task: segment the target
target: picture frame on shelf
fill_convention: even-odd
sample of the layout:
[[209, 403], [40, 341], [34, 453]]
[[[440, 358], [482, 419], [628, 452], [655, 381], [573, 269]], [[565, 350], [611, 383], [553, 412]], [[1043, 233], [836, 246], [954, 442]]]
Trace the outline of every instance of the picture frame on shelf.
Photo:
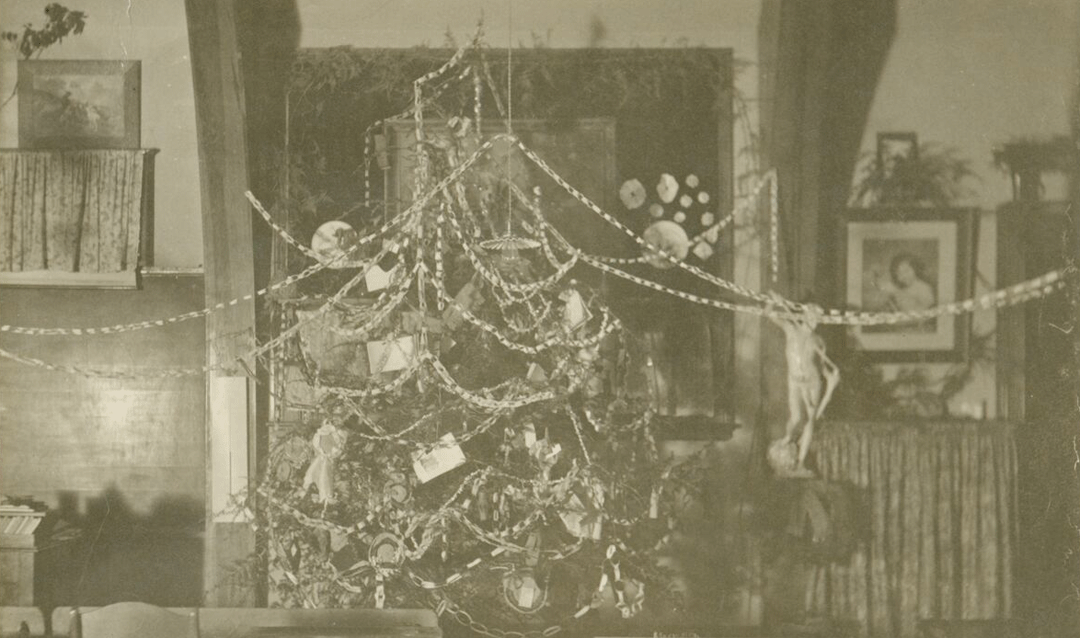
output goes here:
[[884, 179], [891, 178], [897, 163], [918, 160], [918, 140], [916, 132], [877, 132], [876, 158]]
[[[968, 298], [972, 292], [973, 246], [977, 219], [976, 210], [959, 208], [939, 209], [889, 207], [878, 209], [848, 209], [843, 216], [841, 233], [843, 253], [840, 290], [845, 308], [872, 312], [920, 311]], [[965, 313], [941, 315], [919, 321], [848, 327], [848, 347], [878, 362], [932, 362], [961, 361], [966, 357], [970, 331], [970, 316]]]
[[141, 63], [137, 60], [20, 60], [18, 64], [18, 131], [20, 148], [37, 149], [100, 149], [139, 148], [141, 143]]

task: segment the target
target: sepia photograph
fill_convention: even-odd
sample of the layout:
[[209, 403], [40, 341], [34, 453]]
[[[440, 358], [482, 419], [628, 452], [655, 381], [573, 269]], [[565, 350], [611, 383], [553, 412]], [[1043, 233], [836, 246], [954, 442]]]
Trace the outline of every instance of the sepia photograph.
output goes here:
[[970, 327], [968, 318], [951, 313], [935, 314], [934, 308], [970, 298], [973, 292], [971, 285], [972, 225], [975, 213], [969, 210], [925, 208], [917, 210], [883, 207], [846, 210], [842, 223], [846, 250], [844, 270], [845, 290], [844, 307], [888, 316], [889, 320], [851, 327], [850, 332], [855, 350], [897, 360], [931, 357], [963, 357]]
[[1080, 638], [1080, 2], [1062, 0], [0, 0], [0, 638], [313, 638], [329, 636], [439, 638]]

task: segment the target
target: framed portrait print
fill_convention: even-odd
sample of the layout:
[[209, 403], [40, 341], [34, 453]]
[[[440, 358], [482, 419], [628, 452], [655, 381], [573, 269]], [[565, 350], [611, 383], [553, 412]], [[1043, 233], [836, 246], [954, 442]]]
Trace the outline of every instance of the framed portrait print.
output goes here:
[[[973, 262], [972, 242], [976, 217], [972, 209], [907, 209], [892, 207], [880, 209], [859, 209], [845, 211], [842, 231], [844, 254], [841, 290], [846, 308], [873, 312], [900, 312], [925, 310], [970, 297]], [[955, 315], [947, 314], [928, 319], [886, 324], [849, 327], [850, 347], [880, 361], [949, 361], [963, 359], [966, 354], [970, 318], [967, 314]]]
[[20, 60], [18, 64], [19, 144], [21, 148], [46, 149], [107, 149], [140, 147], [140, 62], [136, 60]]

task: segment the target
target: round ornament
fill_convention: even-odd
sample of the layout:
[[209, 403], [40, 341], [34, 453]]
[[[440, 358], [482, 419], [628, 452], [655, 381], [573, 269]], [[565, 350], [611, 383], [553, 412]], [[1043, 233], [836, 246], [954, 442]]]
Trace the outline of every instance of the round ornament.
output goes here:
[[347, 259], [352, 240], [356, 235], [355, 231], [348, 223], [338, 220], [331, 220], [319, 226], [312, 238], [310, 247], [320, 261], [330, 268], [337, 269], [356, 267], [357, 261]]
[[544, 606], [547, 598], [547, 589], [540, 585], [532, 569], [522, 568], [515, 569], [506, 575], [503, 580], [503, 592], [506, 604], [519, 613], [530, 614], [537, 612]]
[[[686, 258], [690, 248], [689, 239], [684, 229], [678, 224], [672, 221], [662, 220], [654, 223], [644, 231], [643, 238], [649, 245], [658, 249], [680, 261]], [[668, 269], [675, 266], [670, 260], [653, 250], [647, 250], [645, 254], [646, 262], [657, 269]]]
[[396, 504], [400, 505], [405, 503], [410, 498], [410, 493], [408, 481], [405, 474], [398, 472], [394, 472], [389, 475], [387, 480], [384, 484], [384, 492], [389, 499]]
[[393, 568], [398, 566], [402, 563], [404, 558], [403, 545], [401, 539], [393, 534], [384, 532], [374, 537], [369, 548], [369, 560], [372, 566], [379, 568]]

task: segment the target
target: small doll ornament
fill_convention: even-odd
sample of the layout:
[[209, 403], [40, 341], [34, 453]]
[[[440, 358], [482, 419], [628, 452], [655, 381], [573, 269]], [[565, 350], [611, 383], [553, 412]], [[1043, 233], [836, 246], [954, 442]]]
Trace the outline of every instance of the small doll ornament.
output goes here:
[[[813, 437], [815, 423], [823, 414], [839, 381], [839, 370], [826, 354], [824, 341], [814, 332], [818, 324], [821, 308], [809, 306], [794, 318], [779, 318], [770, 314], [770, 319], [784, 331], [786, 340], [785, 349], [788, 371], [788, 392], [789, 418], [785, 427], [785, 435], [771, 444], [768, 451], [768, 461], [779, 477], [809, 477], [814, 475], [804, 465]], [[772, 293], [774, 301], [790, 309], [790, 304], [777, 294]]]
[[344, 453], [344, 449], [347, 438], [347, 431], [339, 427], [331, 419], [325, 419], [322, 425], [312, 438], [312, 446], [315, 452], [315, 457], [310, 464], [304, 478], [303, 487], [305, 491], [313, 484], [319, 493], [319, 501], [325, 505], [332, 503], [334, 499], [334, 475], [336, 460]]

